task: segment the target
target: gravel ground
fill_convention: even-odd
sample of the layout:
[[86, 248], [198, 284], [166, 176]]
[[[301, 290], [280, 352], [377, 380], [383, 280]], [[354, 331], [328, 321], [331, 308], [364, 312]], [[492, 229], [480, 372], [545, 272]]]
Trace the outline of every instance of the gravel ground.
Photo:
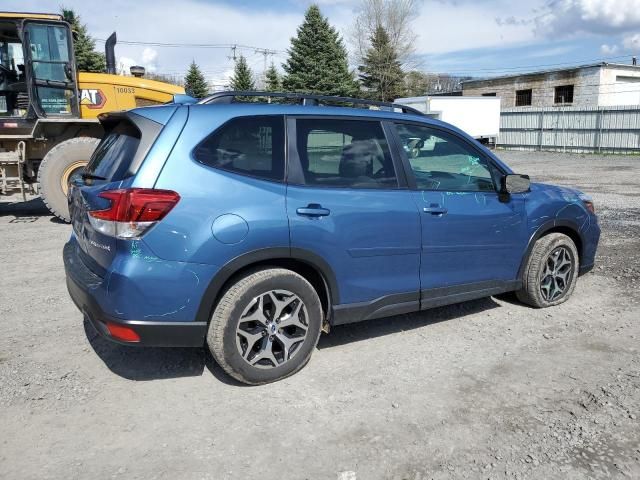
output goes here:
[[413, 480], [457, 478], [640, 478], [640, 307], [640, 157], [498, 152], [518, 171], [531, 174], [535, 179], [576, 186], [593, 195], [604, 228], [595, 271], [581, 278], [572, 299], [559, 307], [539, 311], [521, 305], [510, 296], [483, 299], [421, 313], [338, 327], [323, 337], [309, 365], [298, 374], [276, 384], [247, 388], [229, 380], [203, 349], [138, 349], [110, 344], [97, 336], [68, 298], [60, 252], [71, 228], [52, 219], [37, 199], [19, 205], [3, 197], [0, 210], [0, 477], [10, 479], [156, 478], [161, 479], [382, 479]]

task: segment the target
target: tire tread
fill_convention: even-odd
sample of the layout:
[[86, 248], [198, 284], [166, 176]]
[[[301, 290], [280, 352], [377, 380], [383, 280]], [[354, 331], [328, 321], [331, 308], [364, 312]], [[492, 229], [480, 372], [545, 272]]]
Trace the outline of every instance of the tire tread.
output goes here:
[[[271, 381], [254, 381], [245, 377], [234, 369], [226, 360], [224, 353], [224, 334], [233, 310], [238, 300], [247, 290], [261, 282], [283, 275], [293, 276], [307, 284], [310, 289], [315, 292], [313, 286], [302, 276], [290, 270], [282, 268], [264, 268], [248, 273], [230, 286], [222, 295], [212, 315], [207, 334], [207, 343], [214, 359], [226, 373], [240, 382], [252, 385], [259, 385], [269, 383]], [[309, 362], [310, 354], [294, 370], [278, 378], [278, 380], [286, 378], [298, 372]], [[317, 345], [321, 333], [318, 329], [313, 347]]]
[[[523, 287], [515, 293], [519, 301], [536, 308], [543, 308], [556, 305], [564, 302], [571, 296], [576, 282], [579, 257], [574, 242], [567, 235], [560, 233], [554, 232], [543, 236], [537, 240], [528, 259], [523, 276]], [[554, 247], [561, 245], [566, 245], [572, 250], [576, 262], [575, 269], [569, 289], [560, 299], [550, 302], [543, 299], [538, 287], [538, 278], [541, 267], [542, 268], [547, 256]]]
[[92, 143], [96, 145], [99, 140], [93, 137], [78, 137], [65, 140], [59, 143], [49, 150], [40, 163], [37, 175], [37, 180], [39, 187], [40, 196], [48, 210], [52, 212], [58, 218], [68, 223], [70, 222], [70, 216], [68, 212], [62, 212], [59, 207], [51, 199], [48, 187], [47, 182], [43, 181], [48, 175], [49, 170], [54, 166], [55, 159], [58, 155], [59, 151], [75, 144], [82, 145]]

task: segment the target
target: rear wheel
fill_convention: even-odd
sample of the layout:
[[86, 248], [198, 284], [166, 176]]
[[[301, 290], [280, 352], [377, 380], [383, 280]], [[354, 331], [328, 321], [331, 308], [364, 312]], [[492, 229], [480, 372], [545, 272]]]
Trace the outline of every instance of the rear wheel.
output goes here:
[[207, 337], [208, 346], [216, 362], [230, 375], [243, 383], [252, 384], [263, 384], [284, 378], [295, 373], [306, 365], [319, 339], [322, 321], [322, 309], [318, 295], [309, 282], [297, 273], [285, 269], [273, 268], [253, 272], [237, 281], [223, 295], [212, 316]]
[[74, 178], [81, 174], [98, 144], [100, 140], [92, 137], [79, 137], [64, 141], [57, 145], [48, 152], [40, 164], [38, 172], [38, 178], [40, 194], [45, 204], [54, 215], [66, 222], [70, 222], [67, 200], [68, 188]]
[[578, 253], [574, 242], [566, 235], [559, 233], [552, 233], [537, 240], [529, 257], [523, 277], [523, 288], [517, 292], [518, 299], [522, 302], [538, 308], [542, 308], [562, 303], [570, 297], [574, 289], [578, 275], [579, 261]]

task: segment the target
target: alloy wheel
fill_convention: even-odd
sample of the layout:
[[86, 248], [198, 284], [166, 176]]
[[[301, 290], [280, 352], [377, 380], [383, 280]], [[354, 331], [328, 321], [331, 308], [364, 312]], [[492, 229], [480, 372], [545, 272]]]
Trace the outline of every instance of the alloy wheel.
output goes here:
[[540, 282], [540, 291], [544, 299], [549, 302], [559, 299], [567, 290], [571, 283], [574, 267], [574, 261], [570, 251], [564, 246], [560, 246], [552, 251], [547, 258]]
[[308, 326], [308, 316], [306, 307], [300, 297], [287, 290], [271, 290], [254, 298], [244, 310], [236, 330], [236, 342], [239, 354], [249, 365], [259, 368], [273, 368], [278, 367], [287, 362], [297, 354], [307, 336]]

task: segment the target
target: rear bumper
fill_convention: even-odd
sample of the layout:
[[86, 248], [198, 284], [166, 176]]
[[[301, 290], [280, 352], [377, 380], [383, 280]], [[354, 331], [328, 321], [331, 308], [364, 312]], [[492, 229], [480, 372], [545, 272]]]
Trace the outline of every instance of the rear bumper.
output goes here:
[[[155, 321], [125, 320], [113, 317], [104, 312], [94, 297], [91, 293], [101, 287], [102, 279], [89, 270], [75, 253], [75, 245], [67, 244], [64, 249], [64, 260], [67, 288], [72, 299], [81, 312], [101, 335], [110, 340], [125, 345], [159, 347], [200, 347], [204, 345], [207, 328], [206, 322], [163, 322]], [[137, 333], [140, 339], [136, 342], [123, 341], [112, 336], [107, 327], [107, 323], [111, 323], [129, 328]]]

